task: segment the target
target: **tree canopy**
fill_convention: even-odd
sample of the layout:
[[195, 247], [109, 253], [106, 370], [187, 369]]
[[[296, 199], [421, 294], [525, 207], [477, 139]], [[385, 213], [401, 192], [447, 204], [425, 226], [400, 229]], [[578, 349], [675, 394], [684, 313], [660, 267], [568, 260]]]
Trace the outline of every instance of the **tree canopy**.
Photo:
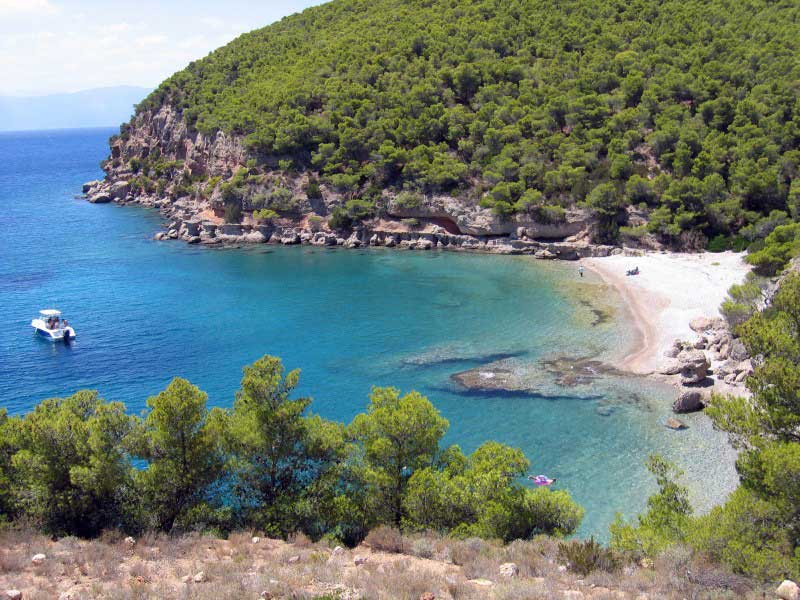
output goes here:
[[[128, 415], [122, 403], [106, 402], [96, 392], [82, 391], [70, 397], [44, 400], [30, 414], [9, 417], [0, 410], [0, 522], [19, 520], [36, 525], [49, 534], [95, 536], [105, 530], [225, 533], [237, 529], [253, 529], [284, 538], [300, 531], [316, 540], [325, 537], [355, 546], [375, 526], [392, 525], [414, 530], [432, 527], [444, 533], [508, 539], [528, 538], [537, 533], [568, 535], [579, 526], [584, 511], [564, 491], [526, 490], [518, 480], [529, 466], [521, 451], [493, 442], [486, 443], [467, 459], [459, 449], [439, 447], [448, 424], [429, 400], [415, 391], [403, 395], [395, 388], [373, 388], [367, 410], [348, 425], [324, 419], [309, 412], [311, 398], [294, 396], [300, 370], [286, 372], [280, 359], [267, 355], [246, 367], [232, 408], [207, 410], [207, 395], [185, 379], [175, 378], [163, 391], [147, 400], [148, 412], [141, 418]], [[420, 485], [429, 476], [448, 484], [453, 476], [463, 476], [475, 488], [472, 493], [446, 498], [449, 488], [443, 484], [431, 491], [447, 502], [452, 514], [432, 518], [423, 508]]]
[[800, 40], [798, 3], [763, 0], [592, 0], [482, 0], [474, 3], [451, 0], [334, 0], [242, 36], [165, 80], [138, 108], [139, 113], [168, 104], [179, 110], [191, 127], [210, 134], [220, 130], [243, 137], [257, 164], [316, 171], [328, 185], [372, 202], [387, 188], [450, 193], [482, 202], [501, 215], [588, 203], [600, 216], [600, 239], [637, 232], [626, 229], [624, 207], [636, 206], [649, 213], [648, 230], [669, 242], [694, 231], [687, 244], [717, 237], [717, 246], [731, 245], [740, 231], [761, 239], [771, 231], [769, 224], [757, 226], [775, 210], [792, 219], [798, 214]]

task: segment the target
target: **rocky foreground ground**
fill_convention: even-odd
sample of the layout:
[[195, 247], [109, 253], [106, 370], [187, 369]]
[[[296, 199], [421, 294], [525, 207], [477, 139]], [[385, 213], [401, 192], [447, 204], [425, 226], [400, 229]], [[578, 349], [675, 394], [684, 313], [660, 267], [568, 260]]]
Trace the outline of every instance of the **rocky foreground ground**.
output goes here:
[[[0, 597], [11, 599], [45, 599], [72, 600], [94, 598], [151, 598], [244, 599], [277, 598], [404, 599], [417, 600], [489, 598], [496, 599], [602, 599], [763, 598], [776, 596], [751, 582], [707, 564], [684, 549], [674, 549], [654, 562], [623, 566], [610, 573], [598, 569], [583, 577], [559, 556], [557, 541], [545, 538], [503, 546], [476, 539], [459, 541], [430, 536], [402, 537], [391, 531], [370, 535], [366, 543], [354, 549], [312, 542], [301, 536], [291, 542], [267, 539], [248, 533], [234, 534], [227, 540], [198, 536], [171, 537], [150, 535], [135, 539], [112, 534], [94, 542], [68, 538], [55, 541], [23, 530], [0, 533]], [[796, 588], [785, 584], [780, 598], [796, 598]]]

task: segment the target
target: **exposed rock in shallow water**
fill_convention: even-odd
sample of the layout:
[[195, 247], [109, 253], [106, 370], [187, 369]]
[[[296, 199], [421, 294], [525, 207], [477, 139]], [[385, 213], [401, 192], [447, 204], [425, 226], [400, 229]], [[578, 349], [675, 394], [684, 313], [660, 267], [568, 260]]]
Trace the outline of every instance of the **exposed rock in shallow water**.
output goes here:
[[669, 417], [665, 422], [665, 426], [671, 429], [676, 430], [681, 430], [689, 428], [685, 423], [673, 417]]
[[463, 387], [472, 390], [513, 391], [521, 391], [525, 389], [520, 380], [510, 369], [503, 368], [479, 367], [451, 375], [451, 379]]
[[[476, 394], [489, 392], [502, 395], [526, 395], [538, 397], [564, 397], [557, 394], [543, 394], [542, 389], [553, 389], [553, 385], [562, 388], [589, 384], [607, 375], [624, 375], [620, 371], [600, 361], [588, 358], [557, 357], [539, 362], [532, 377], [526, 369], [514, 370], [503, 364], [490, 364], [453, 374], [450, 379], [468, 392]], [[596, 399], [597, 395], [579, 397], [583, 399]]]
[[601, 361], [589, 358], [576, 358], [563, 356], [541, 361], [542, 367], [549, 373], [555, 376], [555, 382], [560, 385], [569, 387], [591, 383], [597, 379], [607, 375], [622, 375], [621, 371]]

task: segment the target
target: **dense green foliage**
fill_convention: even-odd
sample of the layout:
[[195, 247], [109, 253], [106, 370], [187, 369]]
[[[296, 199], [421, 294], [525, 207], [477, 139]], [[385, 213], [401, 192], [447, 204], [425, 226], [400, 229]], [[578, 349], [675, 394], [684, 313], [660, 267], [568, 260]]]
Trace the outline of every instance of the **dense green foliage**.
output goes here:
[[721, 245], [739, 243], [731, 234], [746, 228], [758, 238], [770, 233], [761, 224], [774, 210], [795, 218], [799, 209], [800, 115], [798, 108], [800, 6], [793, 2], [710, 0], [570, 0], [564, 1], [484, 0], [469, 3], [452, 0], [335, 0], [243, 36], [170, 77], [137, 108], [141, 112], [169, 103], [181, 111], [190, 125], [205, 133], [221, 130], [242, 135], [258, 164], [318, 171], [327, 184], [352, 196], [374, 201], [385, 187], [423, 192], [452, 192], [478, 199], [501, 215], [586, 202], [600, 217], [599, 239], [613, 239], [626, 218], [625, 207], [631, 204], [650, 212], [649, 230], [665, 240], [699, 246], [712, 237]]
[[[457, 447], [440, 448], [448, 423], [427, 399], [415, 392], [404, 395], [394, 388], [373, 388], [367, 412], [357, 416], [349, 426], [309, 414], [311, 398], [293, 396], [300, 371], [285, 373], [281, 360], [267, 355], [246, 368], [232, 409], [206, 409], [206, 393], [178, 377], [162, 392], [146, 401], [149, 410], [143, 419], [127, 415], [122, 404], [105, 402], [95, 392], [81, 391], [72, 396], [45, 400], [26, 416], [10, 417], [0, 411], [0, 520], [22, 520], [38, 525], [49, 534], [94, 536], [106, 529], [221, 532], [249, 528], [284, 537], [300, 531], [317, 540], [325, 536], [355, 545], [372, 529], [385, 523], [415, 530], [432, 527], [444, 533], [505, 539], [528, 538], [537, 533], [568, 535], [578, 527], [584, 512], [563, 491], [527, 490], [518, 481], [529, 465], [520, 451], [489, 441], [467, 459]], [[428, 498], [434, 498], [439, 511], [434, 518], [423, 507]], [[475, 486], [470, 490], [451, 487], [455, 483]]]
[[746, 382], [753, 396], [749, 398], [715, 395], [707, 411], [716, 427], [728, 433], [733, 445], [741, 451], [736, 462], [741, 484], [727, 501], [704, 516], [693, 518], [686, 500], [686, 490], [674, 482], [667, 466], [662, 465], [655, 471], [661, 491], [649, 501], [649, 508], [636, 527], [618, 522], [611, 530], [614, 547], [652, 556], [671, 543], [686, 543], [738, 572], [764, 579], [797, 578], [800, 574], [800, 274], [794, 273], [785, 278], [770, 307], [756, 313], [737, 329], [751, 356], [757, 357], [754, 373]]
[[674, 479], [682, 474], [660, 456], [654, 455], [648, 459], [648, 468], [655, 477], [660, 490], [648, 499], [648, 510], [637, 518], [636, 526], [624, 522], [619, 516], [611, 527], [612, 541], [612, 548], [638, 556], [655, 556], [672, 543], [685, 541], [689, 520], [692, 510], [688, 500], [687, 490], [676, 483]]
[[774, 275], [782, 270], [792, 258], [800, 255], [800, 223], [790, 223], [792, 224], [781, 225], [772, 230], [761, 245], [746, 257], [748, 261], [755, 266], [756, 271], [764, 275]]

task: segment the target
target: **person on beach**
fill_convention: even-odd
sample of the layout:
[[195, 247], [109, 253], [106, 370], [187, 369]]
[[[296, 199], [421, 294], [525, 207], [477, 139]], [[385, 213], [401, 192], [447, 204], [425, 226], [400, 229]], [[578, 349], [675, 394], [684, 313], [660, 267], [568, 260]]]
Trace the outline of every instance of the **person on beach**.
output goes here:
[[582, 278], [584, 275], [584, 267], [581, 265], [579, 268], [579, 276]]

